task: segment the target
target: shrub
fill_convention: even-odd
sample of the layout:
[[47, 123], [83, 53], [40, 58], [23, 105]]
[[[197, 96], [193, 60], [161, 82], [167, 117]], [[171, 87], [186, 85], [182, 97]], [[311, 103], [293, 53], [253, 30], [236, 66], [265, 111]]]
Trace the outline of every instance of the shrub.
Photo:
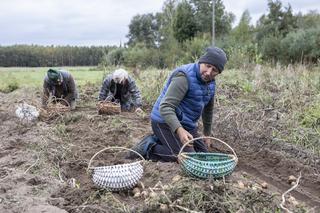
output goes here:
[[201, 37], [195, 37], [191, 40], [186, 40], [188, 41], [184, 42], [183, 47], [184, 51], [183, 52], [184, 54], [180, 61], [181, 64], [191, 63], [197, 61], [202, 54], [203, 54], [206, 47], [210, 46], [210, 37], [207, 35], [205, 35]]
[[117, 66], [123, 64], [124, 60], [123, 54], [125, 49], [123, 48], [117, 48], [112, 50], [103, 58], [102, 63], [105, 66]]
[[126, 50], [123, 55], [124, 57], [125, 65], [129, 67], [137, 67], [146, 68], [151, 66], [156, 67], [162, 67], [163, 65], [162, 60], [160, 56], [159, 50], [152, 48], [147, 48], [144, 44], [140, 43], [139, 43], [134, 46], [130, 48], [126, 49]]
[[19, 84], [16, 80], [12, 80], [14, 81], [11, 81], [6, 85], [4, 87], [0, 88], [0, 92], [8, 93], [12, 92], [17, 89], [19, 88]]

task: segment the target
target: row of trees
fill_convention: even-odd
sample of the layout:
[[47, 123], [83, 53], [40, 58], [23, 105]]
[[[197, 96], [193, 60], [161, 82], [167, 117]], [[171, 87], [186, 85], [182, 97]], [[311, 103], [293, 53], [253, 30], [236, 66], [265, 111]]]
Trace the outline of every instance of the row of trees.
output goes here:
[[[212, 0], [191, 0], [187, 1], [175, 0], [166, 0], [164, 4], [161, 12], [154, 14], [147, 14], [137, 15], [133, 17], [129, 25], [129, 30], [127, 47], [111, 51], [105, 59], [104, 63], [109, 64], [124, 64], [128, 66], [137, 66], [142, 67], [155, 66], [161, 68], [174, 66], [178, 64], [190, 62], [196, 60], [203, 51], [205, 47], [210, 45], [211, 41], [212, 23]], [[235, 16], [231, 13], [226, 12], [223, 4], [221, 0], [216, 0], [215, 15], [216, 31], [218, 38], [230, 33]]]
[[107, 55], [112, 48], [113, 47], [88, 47], [66, 46], [48, 46], [26, 45], [15, 45], [13, 46], [0, 46], [0, 66], [6, 66], [4, 67], [15, 66], [33, 67], [50, 66], [90, 66], [98, 65], [102, 61], [103, 57]]
[[[320, 51], [320, 14], [316, 11], [311, 11], [307, 14], [303, 15], [300, 13], [294, 15], [290, 4], [284, 8], [280, 0], [268, 0], [268, 10], [267, 14], [262, 15], [255, 25], [251, 25], [251, 18], [248, 11], [244, 11], [242, 15], [239, 23], [235, 28], [231, 28], [235, 19], [235, 15], [226, 11], [222, 0], [215, 0], [215, 33], [217, 38], [216, 45], [223, 48], [227, 53], [229, 57], [229, 61], [228, 65], [234, 67], [249, 63], [281, 63], [285, 64], [292, 63], [319, 63]], [[212, 23], [212, 0], [166, 0], [163, 6], [162, 12], [154, 14], [147, 14], [137, 15], [133, 17], [129, 26], [129, 30], [127, 48], [121, 48], [110, 52], [104, 62], [116, 64], [123, 63], [129, 66], [157, 66], [161, 68], [168, 66], [195, 61], [202, 53], [205, 47], [210, 45], [211, 41]]]
[[[142, 42], [148, 47], [159, 47], [169, 42], [172, 37], [180, 43], [190, 40], [200, 34], [212, 33], [212, 0], [191, 0], [187, 1], [171, 0], [166, 0], [163, 6], [163, 11], [154, 15], [150, 14], [137, 15], [133, 17], [129, 26], [129, 32], [128, 36], [129, 40], [128, 45], [130, 46]], [[215, 15], [216, 32], [218, 37], [228, 34], [232, 28], [232, 24], [235, 18], [234, 14], [226, 12], [222, 0], [216, 0]]]
[[[152, 66], [160, 68], [175, 66], [179, 64], [193, 62], [202, 54], [204, 49], [211, 44], [212, 22], [212, 0], [166, 0], [163, 5], [162, 11], [158, 13], [139, 14], [133, 17], [129, 25], [128, 42], [124, 47], [58, 47], [28, 46], [22, 45], [6, 47], [0, 47], [0, 66], [61, 66], [94, 65], [101, 63], [105, 65], [117, 65], [122, 64], [133, 67], [145, 67]], [[248, 11], [244, 11], [237, 27], [232, 27], [235, 19], [235, 15], [226, 11], [222, 0], [215, 0], [215, 25], [216, 45], [224, 49], [229, 57], [228, 67], [236, 67], [251, 63], [281, 63], [285, 64], [292, 63], [319, 63], [320, 53], [320, 14], [316, 11], [311, 11], [307, 14], [293, 14], [290, 4], [284, 8], [280, 0], [267, 0], [268, 12], [260, 17], [255, 25], [251, 25], [251, 18]]]
[[[250, 16], [247, 10], [245, 11], [238, 26], [234, 29], [228, 39], [232, 46], [236, 46], [243, 49], [245, 53], [248, 53], [248, 47], [252, 49], [252, 43], [258, 46], [256, 53], [258, 53], [263, 61], [275, 63], [279, 62], [287, 64], [290, 63], [317, 63], [320, 56], [319, 46], [320, 44], [320, 14], [316, 11], [311, 11], [305, 15], [300, 14], [295, 15], [292, 13], [292, 9], [290, 5], [283, 8], [282, 4], [279, 0], [273, 1], [268, 0], [269, 13], [261, 16], [255, 27], [250, 25]], [[235, 45], [235, 43], [240, 41], [243, 45]]]

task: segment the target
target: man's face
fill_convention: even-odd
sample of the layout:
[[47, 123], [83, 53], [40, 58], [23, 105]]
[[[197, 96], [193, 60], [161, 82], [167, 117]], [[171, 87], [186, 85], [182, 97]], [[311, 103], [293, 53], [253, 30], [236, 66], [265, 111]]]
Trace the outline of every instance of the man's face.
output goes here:
[[119, 78], [114, 78], [114, 82], [117, 84], [121, 84], [121, 79]]
[[61, 78], [57, 80], [57, 85], [61, 85], [63, 81]]
[[127, 84], [127, 80], [125, 77], [124, 79], [118, 78], [114, 78], [113, 81], [117, 84], [126, 85]]
[[58, 79], [53, 83], [56, 85], [60, 85], [58, 86], [62, 85], [63, 79], [62, 75], [60, 74]]
[[202, 80], [206, 82], [210, 82], [210, 81], [214, 80], [217, 75], [220, 74], [220, 73], [216, 67], [210, 64], [202, 63], [200, 65], [200, 72]]

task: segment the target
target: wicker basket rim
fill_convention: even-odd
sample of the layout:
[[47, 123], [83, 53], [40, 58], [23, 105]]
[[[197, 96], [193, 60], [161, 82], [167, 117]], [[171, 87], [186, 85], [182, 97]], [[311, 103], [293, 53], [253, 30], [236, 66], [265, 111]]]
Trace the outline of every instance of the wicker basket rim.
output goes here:
[[108, 106], [112, 106], [116, 107], [120, 106], [120, 103], [113, 102], [109, 101], [100, 101], [96, 104], [99, 105], [104, 105], [104, 104]]
[[[68, 105], [66, 107], [70, 108], [70, 104], [69, 103], [66, 99], [62, 98], [58, 98], [54, 96], [53, 96], [49, 99], [48, 99], [46, 103], [47, 105], [55, 101], [62, 101], [66, 103]], [[54, 108], [53, 106], [52, 108]]]
[[49, 110], [54, 111], [71, 111], [69, 107], [65, 106], [66, 107], [59, 107], [51, 106], [53, 107], [49, 106], [47, 107], [47, 111], [51, 111]]
[[139, 161], [128, 163], [120, 164], [112, 165], [102, 166], [90, 167], [90, 169], [109, 169], [113, 167], [117, 168], [118, 167], [129, 167], [129, 166], [143, 162], [143, 160], [139, 160]]
[[206, 155], [204, 156], [208, 155], [221, 156], [227, 156], [231, 155], [234, 156], [234, 154], [230, 154], [221, 152], [183, 152], [180, 154], [191, 155], [199, 155], [199, 156], [203, 155], [201, 156]]
[[[235, 155], [231, 154], [217, 153], [220, 154], [225, 154], [223, 155], [227, 156], [231, 158], [226, 160], [220, 161], [215, 161], [217, 162], [212, 161], [208, 161], [202, 160], [197, 159], [188, 155], [188, 153], [184, 152], [185, 153], [181, 153], [178, 157], [180, 160], [181, 161], [188, 160], [186, 159], [191, 159], [196, 162], [201, 163], [199, 162], [206, 163], [204, 162], [209, 163], [207, 162], [214, 163], [219, 163], [233, 161], [237, 163], [237, 157]], [[218, 154], [216, 153], [206, 153], [209, 154]]]
[[222, 175], [224, 173], [229, 173], [233, 171], [235, 167], [235, 165], [227, 165], [215, 167], [205, 166], [206, 167], [201, 167], [200, 171], [199, 168], [195, 168], [190, 165], [183, 165], [183, 169], [186, 170], [190, 173], [195, 175], [195, 171], [197, 172], [201, 172], [203, 174], [212, 174], [212, 171], [216, 171], [215, 174], [216, 175]]

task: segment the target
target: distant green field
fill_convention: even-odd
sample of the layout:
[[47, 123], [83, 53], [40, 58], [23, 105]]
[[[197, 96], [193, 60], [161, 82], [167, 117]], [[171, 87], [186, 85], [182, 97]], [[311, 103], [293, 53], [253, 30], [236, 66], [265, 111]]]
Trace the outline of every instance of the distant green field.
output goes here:
[[[2, 67], [0, 69], [0, 91], [4, 91], [11, 85], [15, 85], [19, 87], [19, 88], [24, 87], [39, 87], [42, 85], [46, 72], [50, 68], [46, 67], [35, 68], [17, 67], [12, 67], [8, 68]], [[87, 83], [94, 83], [99, 82], [100, 85], [104, 75], [112, 71], [113, 70], [106, 70], [108, 71], [100, 70], [95, 67], [63, 67], [63, 69], [70, 71], [74, 77], [76, 81], [77, 85], [83, 85]]]

